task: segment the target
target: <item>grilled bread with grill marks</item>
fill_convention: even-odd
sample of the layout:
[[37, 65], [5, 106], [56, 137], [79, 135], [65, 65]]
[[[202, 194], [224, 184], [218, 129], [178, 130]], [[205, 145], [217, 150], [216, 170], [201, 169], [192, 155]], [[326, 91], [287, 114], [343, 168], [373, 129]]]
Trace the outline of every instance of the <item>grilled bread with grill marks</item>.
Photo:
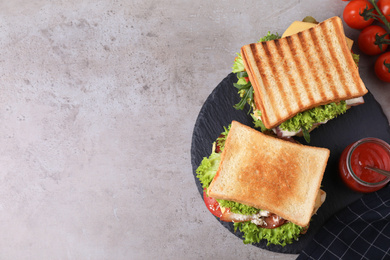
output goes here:
[[308, 146], [290, 142], [266, 135], [239, 122], [233, 121], [225, 143], [225, 147], [221, 155], [221, 161], [216, 174], [208, 189], [208, 195], [213, 198], [233, 201], [237, 202], [274, 213], [300, 226], [304, 227], [308, 225], [316, 204], [318, 208], [317, 196], [330, 153], [328, 149]]
[[254, 102], [257, 109], [261, 110], [262, 114], [261, 118], [265, 126], [269, 129], [274, 128], [298, 113], [321, 105], [362, 96], [368, 92], [360, 77], [358, 70], [347, 45], [341, 19], [337, 17], [332, 17], [311, 28], [290, 36], [276, 40], [250, 44], [242, 47], [241, 52], [245, 68], [248, 73], [250, 81], [254, 88]]

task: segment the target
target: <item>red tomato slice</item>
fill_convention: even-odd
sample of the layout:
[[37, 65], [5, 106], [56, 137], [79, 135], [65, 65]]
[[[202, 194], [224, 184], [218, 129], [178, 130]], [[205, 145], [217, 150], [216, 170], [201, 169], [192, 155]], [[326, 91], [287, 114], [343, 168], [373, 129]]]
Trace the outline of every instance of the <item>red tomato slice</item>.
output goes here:
[[[371, 25], [362, 30], [358, 38], [358, 44], [360, 51], [361, 51], [365, 54], [370, 55], [375, 55], [379, 54], [383, 52], [387, 49], [388, 45], [386, 44], [382, 44], [382, 50], [380, 49], [378, 45], [375, 44], [376, 36], [376, 35], [381, 36], [387, 33], [385, 29], [380, 26], [376, 25]], [[385, 39], [389, 39], [389, 35], [385, 35]]]
[[[204, 201], [206, 205], [206, 206], [213, 215], [217, 217], [222, 221], [229, 222], [242, 222], [251, 221], [254, 217], [250, 215], [244, 215], [231, 212], [229, 208], [225, 209], [226, 210], [222, 213], [219, 203], [213, 198], [207, 196], [206, 191], [206, 189], [204, 189], [203, 194]], [[282, 218], [274, 214], [271, 214], [271, 215], [265, 218], [264, 219], [266, 225], [262, 226], [261, 227], [270, 229], [278, 227], [284, 224], [287, 221]]]
[[[379, 79], [385, 82], [390, 82], [390, 52], [386, 52], [386, 53], [381, 54], [378, 58], [375, 63], [375, 73]], [[385, 63], [389, 65], [387, 65], [383, 64]]]
[[204, 189], [203, 194], [204, 201], [206, 205], [206, 206], [213, 215], [217, 217], [222, 221], [229, 222], [242, 222], [251, 220], [251, 216], [247, 215], [244, 215], [230, 212], [230, 209], [228, 208], [222, 213], [219, 203], [213, 198], [209, 197], [206, 193], [206, 189]]
[[369, 2], [366, 0], [361, 0], [357, 1], [352, 1], [348, 3], [344, 9], [343, 14], [343, 18], [347, 25], [352, 28], [357, 29], [362, 29], [372, 24], [374, 20], [370, 19], [366, 21], [366, 20], [359, 14], [363, 12], [365, 8], [372, 9], [373, 5]]
[[211, 213], [215, 216], [219, 218], [222, 216], [222, 212], [218, 202], [213, 198], [209, 197], [206, 193], [206, 189], [204, 189], [203, 194], [204, 201], [206, 205], [206, 206]]

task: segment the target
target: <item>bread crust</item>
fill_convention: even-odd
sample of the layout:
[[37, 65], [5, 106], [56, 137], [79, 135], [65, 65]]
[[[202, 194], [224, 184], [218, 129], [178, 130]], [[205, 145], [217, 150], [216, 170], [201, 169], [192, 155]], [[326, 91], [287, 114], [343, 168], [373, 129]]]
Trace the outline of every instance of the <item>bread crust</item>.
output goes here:
[[262, 111], [261, 117], [264, 124], [268, 129], [272, 129], [300, 112], [322, 105], [358, 97], [365, 95], [368, 91], [360, 77], [359, 72], [347, 44], [341, 19], [337, 17], [332, 17], [320, 23], [314, 27], [287, 37], [271, 41], [249, 44], [242, 47], [241, 52], [245, 68], [248, 73], [249, 79], [254, 88], [254, 101], [256, 108]]
[[303, 227], [308, 225], [315, 205], [316, 199], [330, 153], [329, 149], [308, 146], [294, 143], [269, 136], [233, 120], [232, 125], [226, 140], [225, 147], [221, 155], [221, 162], [214, 178], [208, 189], [208, 195], [214, 198], [234, 201], [274, 213], [298, 225]]

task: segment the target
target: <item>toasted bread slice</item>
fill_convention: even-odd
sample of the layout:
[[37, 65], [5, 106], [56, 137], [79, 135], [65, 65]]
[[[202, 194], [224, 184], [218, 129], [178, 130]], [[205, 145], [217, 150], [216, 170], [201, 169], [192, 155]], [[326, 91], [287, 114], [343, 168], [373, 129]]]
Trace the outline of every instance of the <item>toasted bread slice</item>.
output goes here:
[[216, 199], [223, 199], [237, 202], [274, 213], [302, 227], [308, 225], [316, 203], [317, 196], [330, 153], [329, 149], [306, 146], [271, 137], [233, 120], [221, 157], [221, 161], [216, 174], [208, 189], [208, 195]]
[[311, 28], [289, 36], [276, 40], [245, 45], [241, 49], [244, 65], [254, 89], [254, 100], [256, 108], [262, 111], [262, 122], [270, 130], [298, 113], [320, 105], [341, 101], [362, 96], [368, 92], [361, 78], [346, 42], [342, 23], [340, 17], [332, 17]]

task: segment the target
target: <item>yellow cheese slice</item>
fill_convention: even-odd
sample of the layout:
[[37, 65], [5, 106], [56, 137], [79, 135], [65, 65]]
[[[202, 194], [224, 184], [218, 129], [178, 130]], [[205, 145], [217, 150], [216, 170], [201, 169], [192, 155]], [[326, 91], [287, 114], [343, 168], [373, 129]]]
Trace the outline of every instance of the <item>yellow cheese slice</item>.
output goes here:
[[[292, 35], [310, 28], [315, 26], [317, 24], [311, 23], [298, 21], [294, 21], [287, 29], [283, 34], [281, 38]], [[346, 41], [348, 46], [350, 50], [352, 49], [353, 41], [350, 39], [346, 37]]]
[[315, 26], [317, 24], [311, 23], [298, 21], [294, 21], [287, 29], [284, 33], [283, 32], [282, 38], [288, 36], [290, 36], [299, 32], [306, 30]]

